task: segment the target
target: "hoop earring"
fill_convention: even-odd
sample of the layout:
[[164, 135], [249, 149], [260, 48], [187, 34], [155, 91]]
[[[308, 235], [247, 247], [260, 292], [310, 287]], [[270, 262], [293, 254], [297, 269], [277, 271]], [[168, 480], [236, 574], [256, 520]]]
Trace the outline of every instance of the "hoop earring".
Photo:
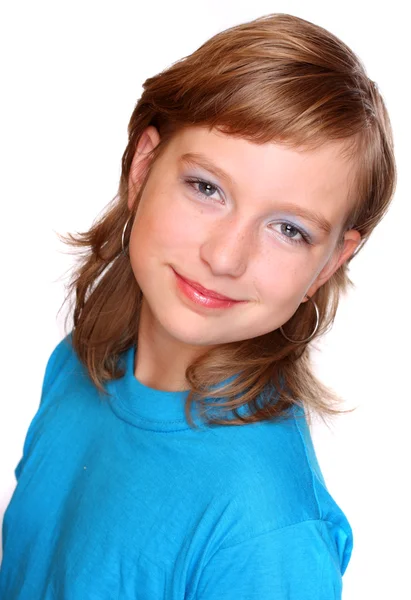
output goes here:
[[125, 238], [125, 234], [127, 227], [129, 224], [132, 217], [132, 215], [130, 215], [125, 224], [122, 231], [121, 244], [123, 254], [127, 256], [128, 255], [126, 251], [124, 242]]
[[305, 296], [310, 300], [314, 307], [316, 314], [316, 323], [313, 331], [310, 336], [302, 340], [293, 340], [286, 335], [283, 330], [282, 326], [279, 327], [280, 330], [283, 336], [290, 342], [298, 344], [307, 342], [311, 340], [314, 336], [317, 331], [319, 324], [319, 312], [318, 307], [314, 300], [309, 296]]

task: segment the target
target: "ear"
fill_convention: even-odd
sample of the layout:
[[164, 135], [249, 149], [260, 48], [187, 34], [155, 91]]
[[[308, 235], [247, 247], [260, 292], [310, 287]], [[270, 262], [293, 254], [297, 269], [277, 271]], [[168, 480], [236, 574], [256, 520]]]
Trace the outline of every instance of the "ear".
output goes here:
[[143, 180], [149, 165], [149, 153], [157, 146], [160, 141], [160, 136], [158, 130], [153, 126], [148, 126], [142, 133], [138, 142], [131, 166], [128, 181], [128, 208], [131, 211], [139, 187]]
[[[342, 265], [351, 257], [361, 241], [361, 234], [356, 230], [352, 229], [344, 233], [344, 238], [343, 245], [337, 247], [333, 254], [306, 293], [311, 298], [315, 293], [338, 269]], [[309, 300], [304, 298], [303, 303]]]

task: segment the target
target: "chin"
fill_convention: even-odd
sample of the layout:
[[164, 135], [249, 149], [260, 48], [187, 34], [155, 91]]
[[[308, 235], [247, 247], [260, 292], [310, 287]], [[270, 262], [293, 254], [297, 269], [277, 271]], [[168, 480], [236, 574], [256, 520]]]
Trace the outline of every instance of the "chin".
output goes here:
[[208, 323], [199, 323], [198, 320], [202, 318], [198, 315], [194, 315], [197, 319], [190, 318], [186, 315], [179, 315], [170, 311], [165, 319], [159, 320], [160, 325], [167, 334], [174, 339], [179, 342], [186, 345], [195, 346], [214, 345], [220, 343], [225, 343], [221, 339], [221, 335], [213, 336], [212, 329]]

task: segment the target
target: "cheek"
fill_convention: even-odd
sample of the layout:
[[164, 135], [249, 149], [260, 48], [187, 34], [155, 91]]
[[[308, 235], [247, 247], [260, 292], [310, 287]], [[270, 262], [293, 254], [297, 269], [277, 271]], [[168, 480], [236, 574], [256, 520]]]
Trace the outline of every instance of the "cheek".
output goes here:
[[300, 254], [286, 254], [278, 252], [268, 260], [260, 262], [254, 269], [254, 283], [257, 293], [267, 312], [267, 318], [282, 323], [289, 319], [297, 309], [311, 281], [313, 269], [311, 262]]
[[178, 254], [179, 250], [185, 252], [184, 256], [187, 256], [187, 252], [197, 246], [201, 237], [201, 221], [185, 210], [178, 198], [173, 198], [165, 194], [160, 194], [143, 198], [136, 215], [130, 238], [130, 255], [136, 264], [142, 262], [146, 264], [152, 259], [156, 259], [162, 262], [170, 260]]

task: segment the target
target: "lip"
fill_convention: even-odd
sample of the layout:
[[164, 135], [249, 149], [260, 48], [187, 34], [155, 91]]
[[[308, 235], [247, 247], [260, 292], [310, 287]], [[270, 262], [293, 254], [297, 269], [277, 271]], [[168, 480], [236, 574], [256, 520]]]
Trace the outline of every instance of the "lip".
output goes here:
[[179, 277], [204, 296], [209, 298], [231, 302], [241, 302], [239, 301], [220, 294], [212, 290], [203, 287], [198, 283], [186, 278], [182, 276], [173, 269], [177, 276]]
[[195, 282], [191, 283], [191, 281], [181, 276], [173, 269], [175, 275], [178, 288], [183, 295], [193, 303], [207, 309], [219, 309], [228, 308], [245, 301], [239, 301], [228, 298], [224, 296], [218, 295], [218, 297], [207, 295], [212, 291], [203, 292], [204, 289]]

